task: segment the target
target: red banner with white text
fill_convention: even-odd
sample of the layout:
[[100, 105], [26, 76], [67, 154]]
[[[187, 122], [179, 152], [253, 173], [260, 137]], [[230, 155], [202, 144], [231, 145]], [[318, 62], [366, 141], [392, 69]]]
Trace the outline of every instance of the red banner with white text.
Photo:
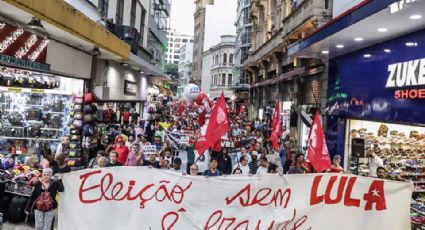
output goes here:
[[164, 229], [224, 229], [296, 229], [300, 230], [315, 229], [373, 230], [382, 229], [396, 229], [405, 230], [410, 229], [410, 201], [413, 188], [411, 184], [343, 174], [276, 175], [238, 176], [214, 177], [207, 178], [200, 176], [183, 176], [172, 172], [144, 167], [118, 167], [74, 172], [64, 176], [65, 192], [61, 194], [59, 209], [59, 229], [64, 230], [145, 229], [159, 230]]

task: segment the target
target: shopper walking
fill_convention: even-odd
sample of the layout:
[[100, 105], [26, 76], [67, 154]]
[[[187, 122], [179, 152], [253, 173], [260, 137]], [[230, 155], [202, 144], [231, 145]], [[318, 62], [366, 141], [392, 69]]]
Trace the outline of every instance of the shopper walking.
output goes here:
[[34, 189], [32, 193], [29, 201], [26, 207], [25, 212], [28, 214], [33, 211], [35, 216], [35, 228], [38, 230], [50, 230], [54, 219], [54, 209], [56, 209], [58, 205], [56, 199], [55, 199], [57, 194], [64, 191], [64, 187], [62, 181], [62, 174], [58, 175], [58, 181], [52, 181], [53, 170], [49, 168], [45, 168], [42, 173], [41, 181], [34, 184]]

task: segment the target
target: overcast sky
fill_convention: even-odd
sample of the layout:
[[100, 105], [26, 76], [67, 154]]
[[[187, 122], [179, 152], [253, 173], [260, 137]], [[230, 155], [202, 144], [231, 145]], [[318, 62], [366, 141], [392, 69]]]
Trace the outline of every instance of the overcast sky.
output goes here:
[[[204, 51], [220, 42], [220, 35], [234, 35], [236, 31], [234, 24], [236, 20], [236, 14], [237, 0], [215, 0], [215, 5], [207, 7], [206, 17], [207, 17], [205, 25], [206, 26]], [[172, 0], [172, 8], [171, 12], [170, 25], [172, 29], [176, 29], [176, 31], [184, 34], [193, 35], [194, 20], [193, 18], [195, 7], [194, 0]]]

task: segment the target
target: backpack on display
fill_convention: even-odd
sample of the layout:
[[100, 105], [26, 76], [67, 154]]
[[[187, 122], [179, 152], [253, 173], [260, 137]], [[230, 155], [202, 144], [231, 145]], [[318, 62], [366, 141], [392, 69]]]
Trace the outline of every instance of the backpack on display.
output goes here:
[[81, 136], [79, 135], [71, 135], [71, 136], [70, 140], [73, 141], [77, 141], [81, 140]]
[[74, 112], [82, 112], [83, 110], [83, 106], [80, 104], [75, 104], [73, 108]]
[[40, 211], [48, 211], [52, 209], [53, 207], [53, 200], [47, 187], [45, 190], [43, 190], [39, 197], [36, 199], [35, 204], [35, 208]]
[[88, 136], [93, 136], [94, 132], [93, 126], [90, 124], [85, 124], [83, 127], [83, 136], [87, 137]]
[[93, 115], [91, 114], [85, 114], [84, 117], [84, 119], [83, 119], [85, 123], [89, 123], [93, 122]]
[[71, 149], [68, 151], [68, 155], [71, 157], [80, 157], [81, 155], [81, 150], [79, 149]]
[[74, 120], [72, 124], [75, 125], [73, 126], [79, 128], [83, 126], [82, 125], [83, 121], [81, 120], [76, 120], [78, 119]]
[[83, 97], [75, 97], [74, 100], [74, 104], [81, 104], [79, 105], [83, 104]]
[[82, 131], [81, 133], [81, 129], [72, 129], [70, 132], [70, 134], [75, 135], [81, 135]]
[[94, 96], [92, 92], [89, 92], [85, 94], [84, 97], [84, 101], [86, 104], [90, 104], [94, 102]]

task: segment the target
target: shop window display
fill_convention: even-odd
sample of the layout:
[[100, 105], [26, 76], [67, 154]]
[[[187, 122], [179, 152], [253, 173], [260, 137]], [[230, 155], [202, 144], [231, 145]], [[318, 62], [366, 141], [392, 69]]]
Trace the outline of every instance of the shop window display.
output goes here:
[[[51, 147], [51, 152], [55, 153], [56, 149], [62, 138], [66, 135], [75, 135], [82, 131], [73, 128], [75, 108], [79, 109], [74, 102], [75, 95], [82, 94], [84, 84], [83, 80], [67, 78], [65, 77], [31, 71], [0, 66], [0, 165], [3, 170], [7, 170], [0, 175], [6, 184], [6, 191], [10, 194], [18, 194], [25, 197], [31, 190], [28, 186], [28, 181], [37, 177], [39, 173], [37, 169], [41, 168], [43, 146], [47, 145]], [[79, 145], [81, 138], [76, 138], [72, 144]], [[78, 152], [74, 151], [69, 154], [78, 155]]]
[[354, 120], [349, 120], [347, 132], [346, 152], [350, 153], [347, 159], [350, 159], [349, 171], [364, 175], [368, 175], [368, 161], [365, 155], [357, 159], [352, 152], [353, 149], [351, 145], [353, 138], [364, 140], [364, 151], [374, 153], [383, 160], [385, 169], [387, 170], [389, 177], [395, 179], [413, 183], [414, 190], [411, 208], [412, 208], [412, 223], [421, 225], [425, 214], [425, 127], [412, 126], [377, 122]]

